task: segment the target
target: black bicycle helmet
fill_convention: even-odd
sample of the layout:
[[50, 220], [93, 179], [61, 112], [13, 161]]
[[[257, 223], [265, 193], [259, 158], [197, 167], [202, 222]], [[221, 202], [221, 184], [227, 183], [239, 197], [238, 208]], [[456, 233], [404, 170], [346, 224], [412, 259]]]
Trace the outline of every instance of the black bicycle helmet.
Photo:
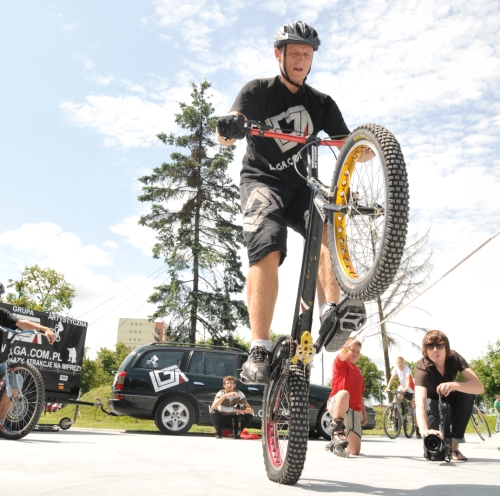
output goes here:
[[289, 23], [279, 28], [274, 37], [274, 47], [280, 48], [281, 47], [290, 44], [304, 44], [312, 46], [315, 52], [317, 51], [321, 43], [316, 30], [303, 21], [297, 21], [293, 23]]

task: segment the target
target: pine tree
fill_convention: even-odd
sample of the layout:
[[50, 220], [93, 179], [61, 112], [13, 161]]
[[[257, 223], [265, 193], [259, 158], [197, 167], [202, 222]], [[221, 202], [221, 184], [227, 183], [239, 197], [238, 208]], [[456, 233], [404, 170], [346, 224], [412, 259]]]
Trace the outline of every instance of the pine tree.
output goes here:
[[140, 223], [157, 231], [157, 242], [153, 249], [153, 257], [164, 258], [168, 268], [168, 281], [156, 288], [148, 301], [157, 304], [157, 311], [150, 317], [155, 319], [164, 317], [169, 320], [170, 336], [177, 340], [195, 343], [197, 333], [204, 337], [204, 331], [209, 333], [214, 344], [230, 343], [239, 325], [248, 325], [248, 315], [245, 303], [231, 296], [242, 292], [245, 280], [241, 270], [241, 262], [237, 252], [243, 242], [242, 227], [234, 222], [239, 210], [239, 190], [227, 174], [227, 169], [233, 158], [234, 147], [220, 147], [215, 140], [215, 128], [217, 119], [207, 94], [210, 84], [206, 81], [197, 86], [193, 84], [191, 105], [180, 103], [181, 112], [175, 116], [175, 122], [188, 133], [180, 135], [159, 133], [158, 138], [167, 145], [190, 150], [188, 155], [175, 150], [170, 156], [171, 162], [154, 169], [152, 174], [139, 179], [143, 184], [143, 194], [138, 198], [142, 202], [152, 202], [151, 212], [140, 219]]

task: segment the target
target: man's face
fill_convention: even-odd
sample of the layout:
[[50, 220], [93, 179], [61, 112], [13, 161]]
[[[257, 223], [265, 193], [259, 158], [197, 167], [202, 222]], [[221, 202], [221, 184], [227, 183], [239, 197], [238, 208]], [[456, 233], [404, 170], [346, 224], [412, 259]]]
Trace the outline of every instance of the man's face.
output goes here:
[[297, 84], [302, 85], [311, 67], [314, 49], [309, 45], [293, 44], [286, 45], [286, 55], [284, 55], [284, 46], [281, 50], [275, 47], [275, 55], [283, 69], [283, 60], [284, 62], [284, 69], [290, 80]]
[[347, 359], [350, 363], [355, 364], [358, 360], [360, 355], [361, 347], [360, 345], [356, 344], [351, 344], [349, 352], [347, 356]]
[[230, 380], [223, 382], [224, 389], [229, 392], [231, 392], [235, 389], [236, 385], [234, 381]]
[[405, 360], [399, 359], [395, 362], [401, 371], [403, 367], [405, 362], [403, 361]]

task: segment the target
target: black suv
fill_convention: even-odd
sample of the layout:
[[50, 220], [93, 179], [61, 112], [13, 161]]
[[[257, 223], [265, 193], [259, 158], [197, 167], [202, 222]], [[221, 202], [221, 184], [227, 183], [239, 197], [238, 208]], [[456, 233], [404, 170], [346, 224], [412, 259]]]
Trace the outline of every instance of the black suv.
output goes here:
[[[211, 425], [210, 416], [210, 408], [216, 393], [222, 389], [222, 377], [229, 375], [238, 378], [243, 364], [247, 358], [247, 353], [238, 349], [212, 346], [175, 343], [154, 343], [150, 345], [142, 346], [131, 352], [121, 365], [115, 377], [112, 388], [115, 398], [108, 400], [108, 406], [115, 415], [144, 419], [154, 419], [158, 428], [164, 433], [178, 435], [186, 433], [194, 423], [201, 425]], [[309, 408], [310, 430], [326, 438], [330, 429], [330, 416], [326, 409], [326, 404], [331, 388], [310, 384]], [[237, 379], [237, 388], [243, 392], [255, 412], [253, 427], [261, 428], [262, 404], [264, 385], [246, 385]], [[364, 429], [372, 429], [376, 426], [375, 413], [369, 401], [365, 400], [368, 422]]]

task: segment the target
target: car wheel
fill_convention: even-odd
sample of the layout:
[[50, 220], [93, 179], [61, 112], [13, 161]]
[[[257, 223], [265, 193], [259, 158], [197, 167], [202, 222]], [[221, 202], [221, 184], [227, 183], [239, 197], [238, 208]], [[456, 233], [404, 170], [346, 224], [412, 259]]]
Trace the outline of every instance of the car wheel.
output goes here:
[[325, 406], [319, 411], [316, 427], [316, 429], [320, 436], [327, 440], [331, 440], [331, 434], [332, 428], [331, 423], [333, 419]]
[[155, 418], [155, 422], [159, 430], [166, 434], [173, 435], [180, 435], [186, 433], [192, 427], [194, 420], [194, 410], [191, 404], [187, 399], [180, 397], [170, 397], [160, 403], [156, 411]]

